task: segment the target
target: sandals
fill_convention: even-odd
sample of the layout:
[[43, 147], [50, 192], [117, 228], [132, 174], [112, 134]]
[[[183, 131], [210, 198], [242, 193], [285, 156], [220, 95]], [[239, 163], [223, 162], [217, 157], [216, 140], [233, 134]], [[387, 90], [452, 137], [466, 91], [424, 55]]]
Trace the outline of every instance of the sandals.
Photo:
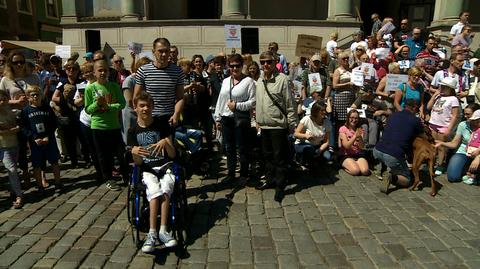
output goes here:
[[16, 197], [16, 199], [13, 203], [13, 208], [16, 209], [21, 209], [23, 206], [23, 201], [22, 197]]

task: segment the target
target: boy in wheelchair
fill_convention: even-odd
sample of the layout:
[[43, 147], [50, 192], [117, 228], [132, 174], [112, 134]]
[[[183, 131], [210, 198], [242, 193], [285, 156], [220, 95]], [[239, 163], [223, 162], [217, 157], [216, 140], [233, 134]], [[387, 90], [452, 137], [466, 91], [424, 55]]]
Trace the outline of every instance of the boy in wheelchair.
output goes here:
[[[167, 232], [167, 222], [169, 210], [169, 199], [174, 189], [175, 177], [173, 173], [169, 167], [176, 154], [173, 144], [171, 128], [167, 122], [163, 123], [152, 116], [153, 100], [148, 93], [142, 92], [134, 101], [134, 108], [137, 115], [137, 125], [129, 129], [127, 140], [128, 145], [132, 147], [132, 154], [134, 162], [141, 168], [142, 174], [142, 181], [146, 186], [147, 199], [149, 202], [149, 232], [142, 247], [142, 251], [146, 253], [154, 251], [155, 247], [163, 245], [163, 247], [173, 247], [177, 245], [177, 241]], [[159, 204], [161, 205], [161, 212], [160, 229], [157, 235], [157, 220]]]

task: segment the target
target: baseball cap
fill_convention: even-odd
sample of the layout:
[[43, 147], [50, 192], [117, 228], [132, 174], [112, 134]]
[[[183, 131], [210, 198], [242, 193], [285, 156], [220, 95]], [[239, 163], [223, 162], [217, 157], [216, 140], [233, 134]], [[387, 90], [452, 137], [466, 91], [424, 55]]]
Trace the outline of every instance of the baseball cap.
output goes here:
[[469, 120], [476, 120], [480, 119], [480, 110], [476, 110], [472, 115]]
[[215, 56], [214, 56], [210, 54], [210, 55], [207, 56], [205, 62], [206, 64], [207, 62], [207, 64], [215, 58]]
[[310, 59], [311, 62], [316, 61], [320, 61], [321, 59], [320, 55], [316, 54], [314, 54]]
[[447, 77], [445, 78], [439, 82], [439, 85], [441, 85], [454, 89], [456, 89], [458, 85], [458, 83], [457, 79], [451, 77]]
[[84, 58], [88, 59], [92, 59], [93, 57], [93, 53], [91, 52], [86, 52], [83, 57]]
[[479, 64], [480, 62], [477, 62], [480, 60], [477, 58], [472, 58], [469, 60], [471, 64]]

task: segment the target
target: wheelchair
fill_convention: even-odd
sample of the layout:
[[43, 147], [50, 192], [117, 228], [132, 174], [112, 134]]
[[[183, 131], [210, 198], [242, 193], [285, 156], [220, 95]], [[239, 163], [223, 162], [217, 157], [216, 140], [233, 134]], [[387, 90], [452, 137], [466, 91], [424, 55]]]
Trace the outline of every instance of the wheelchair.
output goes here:
[[[167, 225], [172, 235], [178, 242], [176, 249], [178, 254], [185, 250], [188, 237], [188, 206], [186, 190], [186, 179], [185, 168], [173, 161], [170, 168], [173, 172], [175, 179], [174, 190], [170, 198], [170, 203], [169, 207], [170, 211]], [[149, 203], [146, 197], [146, 186], [142, 183], [141, 176], [142, 175], [140, 167], [134, 165], [128, 188], [127, 197], [127, 214], [128, 220], [131, 225], [133, 239], [135, 244], [139, 250], [142, 246], [142, 242], [141, 233], [147, 233], [149, 229]], [[161, 213], [159, 209], [159, 214]]]

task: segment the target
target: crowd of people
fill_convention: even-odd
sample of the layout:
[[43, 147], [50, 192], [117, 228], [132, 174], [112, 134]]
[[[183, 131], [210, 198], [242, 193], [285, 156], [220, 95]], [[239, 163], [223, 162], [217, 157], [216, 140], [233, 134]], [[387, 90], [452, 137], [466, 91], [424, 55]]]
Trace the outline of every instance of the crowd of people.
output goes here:
[[[452, 44], [443, 46], [441, 39], [417, 27], [410, 29], [408, 19], [402, 19], [397, 32], [392, 18], [380, 19], [378, 14], [371, 15], [374, 26], [369, 37], [361, 31], [355, 32], [350, 47], [344, 50], [337, 45], [338, 33], [332, 33], [324, 49], [313, 55], [289, 63], [275, 42], [269, 43], [268, 50], [261, 53], [257, 63], [250, 54], [210, 55], [204, 59], [202, 55], [178, 57], [178, 48], [162, 37], [153, 41], [153, 58], [143, 57], [139, 59], [132, 53], [132, 65], [128, 71], [121, 55], [106, 56], [103, 51], [85, 53], [85, 62], [80, 65], [78, 52], [65, 62], [56, 55], [43, 55], [35, 62], [29, 61], [21, 51], [0, 54], [0, 158], [8, 171], [14, 208], [21, 208], [24, 202], [21, 181], [30, 182], [29, 161], [40, 193], [50, 185], [45, 176], [47, 160], [51, 166], [56, 190], [63, 191], [59, 162], [69, 162], [72, 168], [94, 166], [97, 179], [112, 190], [119, 190], [118, 178], [128, 179], [129, 173], [128, 161], [124, 157], [127, 149], [132, 151], [135, 162], [142, 166], [149, 200], [156, 208], [160, 203], [163, 209], [172, 190], [172, 172], [163, 168], [175, 155], [175, 140], [199, 133], [178, 132], [178, 126], [201, 131], [207, 150], [223, 152], [227, 161], [227, 175], [224, 181], [235, 181], [238, 169], [241, 180], [251, 178], [252, 147], [260, 148], [263, 169], [258, 189], [275, 188], [275, 201], [282, 201], [292, 161], [297, 162], [301, 169], [312, 171], [322, 165], [334, 168], [333, 159], [351, 176], [370, 175], [372, 156], [390, 168], [390, 175], [381, 191], [388, 191], [389, 183], [404, 187], [412, 183], [408, 166], [414, 137], [425, 135], [425, 127], [430, 129], [438, 150], [435, 175], [446, 173], [449, 181], [476, 184], [476, 175], [480, 162], [480, 95], [478, 84], [480, 60], [472, 56], [470, 45], [474, 36], [468, 22], [469, 12], [462, 12], [448, 39]], [[162, 219], [160, 236], [152, 233], [145, 248], [146, 253], [155, 246], [157, 240], [174, 245], [173, 239], [165, 234], [165, 220]], [[409, 78], [391, 87], [390, 75], [403, 75]], [[152, 230], [156, 228], [156, 220], [151, 220]], [[358, 84], [358, 70], [363, 80]]]

